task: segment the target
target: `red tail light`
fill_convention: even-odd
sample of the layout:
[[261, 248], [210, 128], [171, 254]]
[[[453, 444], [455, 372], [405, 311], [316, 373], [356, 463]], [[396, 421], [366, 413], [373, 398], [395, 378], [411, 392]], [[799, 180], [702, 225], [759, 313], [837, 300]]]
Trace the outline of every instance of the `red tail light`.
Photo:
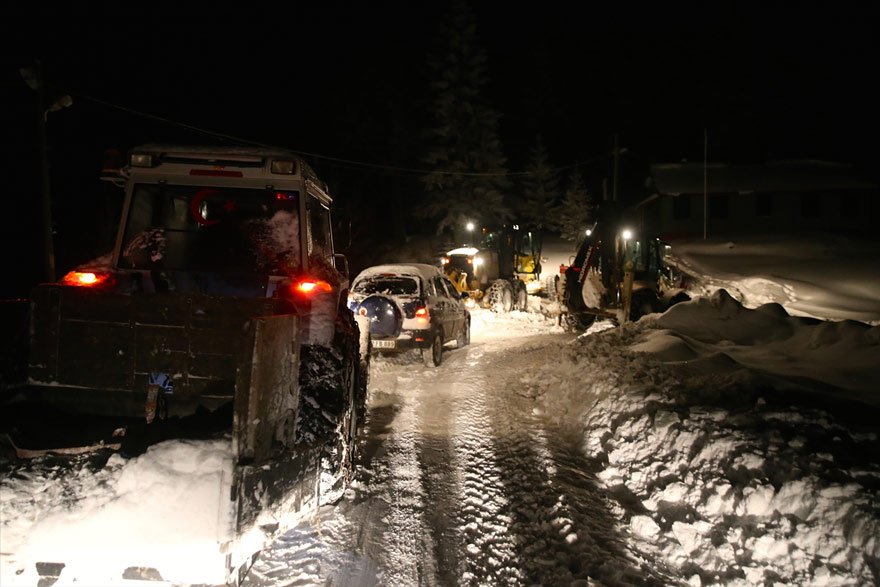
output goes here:
[[418, 321], [423, 322], [427, 322], [429, 318], [429, 313], [426, 307], [421, 307], [415, 310], [415, 317]]
[[309, 297], [319, 293], [330, 293], [333, 289], [331, 284], [323, 280], [307, 279], [295, 281], [292, 287], [293, 292], [298, 295]]
[[61, 281], [62, 284], [70, 286], [95, 287], [107, 287], [113, 285], [114, 281], [112, 273], [106, 272], [89, 272], [71, 271], [64, 276]]

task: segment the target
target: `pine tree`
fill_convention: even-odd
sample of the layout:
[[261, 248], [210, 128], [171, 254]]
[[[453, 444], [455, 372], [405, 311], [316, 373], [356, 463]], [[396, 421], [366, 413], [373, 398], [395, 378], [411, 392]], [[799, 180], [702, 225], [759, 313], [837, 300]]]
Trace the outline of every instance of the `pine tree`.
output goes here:
[[584, 238], [586, 229], [594, 222], [596, 206], [592, 196], [588, 191], [582, 177], [576, 169], [568, 178], [568, 184], [562, 200], [559, 205], [554, 208], [554, 216], [556, 220], [556, 225], [562, 237], [566, 239], [579, 242]]
[[466, 220], [475, 220], [487, 225], [509, 220], [510, 213], [504, 201], [504, 195], [509, 189], [506, 165], [497, 131], [500, 115], [485, 102], [482, 91], [486, 85], [486, 54], [478, 45], [474, 16], [465, 0], [454, 2], [449, 19], [440, 29], [446, 41], [445, 53], [433, 55], [428, 62], [434, 76], [432, 87], [434, 94], [431, 110], [435, 125], [427, 131], [428, 151], [423, 161], [433, 170], [421, 178], [425, 188], [426, 202], [415, 210], [418, 217], [437, 219], [437, 234], [449, 229], [457, 230]]
[[559, 183], [557, 174], [549, 164], [547, 151], [540, 136], [538, 136], [531, 153], [531, 157], [526, 169], [527, 174], [522, 181], [522, 188], [523, 194], [517, 209], [522, 221], [533, 226], [551, 228], [555, 223], [551, 211], [556, 204], [559, 197]]

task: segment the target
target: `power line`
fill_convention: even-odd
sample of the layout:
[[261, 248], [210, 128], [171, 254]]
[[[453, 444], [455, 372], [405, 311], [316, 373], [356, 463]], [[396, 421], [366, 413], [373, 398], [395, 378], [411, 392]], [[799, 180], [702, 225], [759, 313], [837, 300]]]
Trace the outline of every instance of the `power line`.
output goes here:
[[197, 133], [235, 143], [266, 148], [286, 150], [305, 157], [328, 161], [348, 166], [420, 175], [438, 174], [449, 176], [484, 177], [522, 177], [551, 172], [553, 173], [596, 163], [600, 158], [578, 161], [566, 165], [538, 171], [506, 172], [456, 172], [411, 168], [371, 163], [341, 158], [272, 145], [206, 129], [189, 124], [134, 109], [84, 94], [76, 94], [77, 96], [107, 107], [113, 108], [133, 115], [186, 129]]

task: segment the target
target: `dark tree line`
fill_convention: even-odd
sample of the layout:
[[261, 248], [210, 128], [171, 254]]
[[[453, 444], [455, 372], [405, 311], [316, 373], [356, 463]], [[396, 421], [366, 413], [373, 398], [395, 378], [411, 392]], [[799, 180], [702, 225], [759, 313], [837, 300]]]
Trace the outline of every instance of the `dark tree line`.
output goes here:
[[474, 17], [465, 0], [458, 0], [453, 5], [448, 20], [441, 26], [441, 36], [446, 42], [439, 51], [429, 57], [428, 64], [432, 75], [430, 112], [431, 124], [425, 134], [427, 149], [423, 162], [431, 171], [422, 177], [426, 200], [414, 211], [418, 218], [435, 220], [437, 233], [457, 235], [468, 220], [487, 226], [496, 226], [508, 222], [521, 223], [558, 233], [570, 240], [577, 240], [594, 217], [595, 206], [579, 172], [575, 168], [561, 179], [559, 170], [553, 167], [548, 150], [540, 136], [536, 136], [525, 171], [510, 173], [498, 133], [501, 116], [488, 102], [485, 94], [488, 78], [486, 53], [480, 46]]

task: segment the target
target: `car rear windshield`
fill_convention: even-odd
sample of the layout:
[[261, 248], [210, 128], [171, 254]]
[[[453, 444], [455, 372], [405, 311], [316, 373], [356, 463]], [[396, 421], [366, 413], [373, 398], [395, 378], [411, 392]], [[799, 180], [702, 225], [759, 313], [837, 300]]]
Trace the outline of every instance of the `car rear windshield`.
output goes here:
[[354, 288], [356, 292], [367, 294], [408, 295], [417, 295], [419, 291], [418, 283], [416, 279], [411, 277], [395, 276], [377, 276], [364, 279], [357, 284]]
[[138, 184], [134, 188], [127, 219], [119, 263], [121, 268], [184, 270], [239, 274], [258, 274], [281, 275], [289, 274], [300, 267], [299, 192], [262, 189]]

